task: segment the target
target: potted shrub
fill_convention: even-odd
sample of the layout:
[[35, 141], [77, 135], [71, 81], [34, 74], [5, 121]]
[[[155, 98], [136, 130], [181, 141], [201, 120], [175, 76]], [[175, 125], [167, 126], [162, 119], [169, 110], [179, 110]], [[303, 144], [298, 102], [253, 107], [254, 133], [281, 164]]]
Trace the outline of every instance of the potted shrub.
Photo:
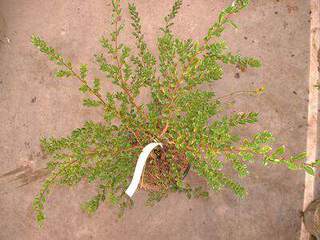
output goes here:
[[[133, 50], [118, 40], [124, 26], [122, 22], [120, 0], [112, 0], [113, 9], [111, 22], [113, 29], [109, 36], [102, 37], [100, 41], [105, 53], [95, 55], [96, 63], [107, 78], [102, 81], [111, 81], [118, 89], [112, 92], [102, 88], [103, 83], [97, 78], [89, 81], [87, 65], [83, 64], [78, 69], [43, 40], [36, 36], [32, 36], [32, 43], [44, 53], [59, 67], [55, 77], [75, 78], [81, 83], [79, 90], [87, 96], [82, 103], [88, 107], [103, 108], [104, 123], [89, 121], [81, 128], [74, 130], [69, 136], [60, 138], [45, 138], [41, 140], [42, 149], [52, 157], [47, 166], [50, 172], [33, 204], [38, 222], [45, 220], [44, 205], [50, 190], [54, 185], [74, 185], [84, 179], [97, 187], [97, 195], [83, 205], [83, 209], [92, 214], [103, 201], [119, 206], [121, 210], [132, 205], [132, 200], [125, 193], [133, 175], [137, 160], [144, 147], [153, 142], [161, 143], [162, 147], [155, 148], [148, 158], [139, 186], [149, 193], [148, 204], [158, 201], [172, 191], [185, 192], [188, 197], [207, 197], [208, 193], [198, 187], [185, 184], [183, 179], [189, 170], [204, 178], [211, 189], [215, 191], [228, 188], [241, 198], [246, 194], [245, 188], [232, 177], [226, 175], [223, 170], [225, 165], [230, 164], [240, 178], [249, 175], [248, 165], [260, 158], [264, 165], [273, 164], [286, 164], [291, 170], [303, 169], [314, 175], [313, 167], [319, 165], [319, 161], [311, 164], [304, 164], [306, 154], [302, 153], [292, 156], [285, 156], [285, 147], [272, 148], [274, 139], [271, 133], [267, 131], [258, 132], [249, 139], [235, 134], [233, 129], [258, 122], [258, 112], [228, 114], [224, 113], [224, 102], [211, 91], [202, 90], [199, 86], [219, 80], [223, 75], [223, 65], [230, 64], [242, 70], [250, 67], [257, 68], [261, 65], [258, 59], [234, 54], [229, 51], [226, 43], [220, 37], [227, 25], [236, 26], [230, 17], [248, 6], [249, 0], [236, 0], [233, 4], [222, 11], [200, 42], [192, 39], [183, 40], [174, 35], [171, 29], [175, 17], [182, 4], [182, 0], [176, 0], [170, 12], [164, 19], [164, 25], [157, 40], [158, 54], [157, 59], [148, 48], [143, 36], [139, 16], [134, 3], [128, 5], [136, 48]], [[151, 93], [151, 100], [140, 105], [136, 99], [142, 88], [148, 88]], [[250, 93], [260, 94], [264, 89], [257, 89]]]

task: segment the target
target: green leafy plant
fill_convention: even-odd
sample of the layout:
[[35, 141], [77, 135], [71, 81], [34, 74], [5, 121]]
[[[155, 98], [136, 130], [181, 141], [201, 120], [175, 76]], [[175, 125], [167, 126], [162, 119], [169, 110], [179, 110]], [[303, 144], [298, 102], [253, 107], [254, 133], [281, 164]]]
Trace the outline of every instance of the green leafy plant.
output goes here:
[[[157, 141], [163, 143], [163, 149], [155, 149], [149, 158], [141, 182], [141, 187], [150, 193], [146, 204], [152, 205], [164, 197], [171, 191], [185, 192], [188, 197], [207, 197], [208, 193], [198, 186], [191, 186], [183, 181], [186, 171], [191, 167], [191, 171], [204, 178], [212, 190], [217, 191], [229, 187], [238, 197], [244, 197], [246, 193], [245, 188], [238, 183], [235, 176], [228, 176], [224, 170], [225, 166], [231, 164], [237, 175], [242, 178], [249, 174], [249, 165], [260, 159], [264, 165], [273, 164], [285, 164], [291, 170], [303, 169], [312, 174], [319, 161], [311, 164], [305, 164], [306, 153], [302, 153], [289, 157], [285, 157], [285, 147], [272, 148], [274, 139], [271, 133], [267, 131], [258, 132], [250, 138], [242, 137], [234, 133], [234, 129], [258, 122], [258, 113], [251, 112], [247, 113], [226, 114], [223, 98], [216, 97], [214, 92], [200, 89], [201, 84], [215, 82], [223, 77], [223, 65], [230, 64], [243, 70], [249, 67], [257, 68], [261, 65], [259, 59], [233, 54], [221, 37], [226, 26], [238, 27], [231, 19], [233, 15], [248, 6], [250, 0], [237, 0], [220, 13], [217, 20], [210, 26], [206, 35], [199, 42], [192, 39], [183, 40], [173, 34], [171, 29], [174, 19], [182, 4], [182, 0], [176, 0], [170, 12], [164, 19], [165, 24], [161, 29], [161, 34], [157, 39], [158, 57], [154, 56], [145, 42], [138, 12], [134, 3], [128, 5], [136, 48], [131, 48], [119, 40], [119, 35], [124, 28], [120, 0], [111, 0], [113, 8], [111, 23], [114, 29], [109, 36], [103, 36], [100, 41], [105, 53], [95, 54], [96, 63], [106, 77], [103, 81], [110, 81], [117, 86], [116, 91], [108, 91], [102, 88], [104, 82], [99, 79], [89, 80], [87, 64], [81, 64], [78, 70], [69, 59], [65, 58], [38, 36], [32, 36], [32, 43], [60, 68], [55, 75], [59, 77], [78, 79], [80, 86], [79, 90], [88, 96], [83, 102], [84, 106], [103, 108], [104, 123], [98, 123], [91, 121], [86, 122], [83, 127], [75, 130], [69, 136], [60, 138], [45, 138], [40, 141], [44, 151], [52, 156], [47, 167], [51, 172], [33, 202], [38, 222], [45, 220], [44, 205], [49, 192], [54, 185], [74, 185], [83, 180], [93, 184], [97, 189], [97, 195], [83, 205], [83, 209], [92, 214], [103, 201], [120, 207], [121, 211], [132, 205], [132, 200], [126, 196], [124, 192], [131, 180], [136, 162], [143, 147], [152, 142]], [[142, 88], [148, 88], [151, 93], [151, 101], [140, 104], [136, 100]], [[248, 92], [254, 94], [261, 94], [263, 88]]]

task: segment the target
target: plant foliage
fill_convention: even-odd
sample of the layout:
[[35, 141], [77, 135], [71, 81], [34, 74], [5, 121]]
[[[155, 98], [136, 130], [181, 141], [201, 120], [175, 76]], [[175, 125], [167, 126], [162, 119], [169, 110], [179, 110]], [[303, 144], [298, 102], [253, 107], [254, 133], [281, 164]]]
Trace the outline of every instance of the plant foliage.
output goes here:
[[[124, 193], [131, 179], [137, 159], [143, 147], [154, 140], [163, 143], [165, 150], [158, 150], [148, 159], [152, 167], [145, 169], [151, 177], [162, 169], [156, 165], [163, 160], [167, 169], [156, 182], [158, 188], [150, 190], [147, 203], [151, 205], [165, 196], [171, 191], [185, 192], [188, 197], [207, 197], [208, 193], [197, 186], [193, 187], [183, 182], [183, 169], [177, 162], [177, 155], [181, 153], [186, 162], [191, 165], [191, 170], [206, 180], [210, 188], [216, 192], [227, 187], [240, 197], [245, 196], [246, 192], [244, 187], [238, 183], [237, 177], [227, 175], [224, 170], [229, 163], [240, 178], [249, 175], [249, 165], [260, 159], [264, 165], [275, 164], [285, 164], [291, 170], [303, 169], [313, 175], [313, 167], [319, 165], [319, 161], [309, 165], [302, 162], [306, 157], [305, 153], [285, 158], [285, 146], [273, 149], [274, 138], [269, 131], [258, 132], [248, 139], [235, 134], [234, 130], [246, 125], [255, 124], [258, 120], [258, 113], [251, 112], [247, 113], [224, 114], [224, 102], [211, 91], [199, 90], [202, 84], [215, 82], [223, 77], [223, 65], [230, 64], [243, 70], [250, 67], [256, 68], [261, 66], [259, 59], [234, 54], [229, 50], [226, 42], [220, 37], [228, 25], [237, 26], [231, 19], [232, 15], [247, 7], [249, 0], [238, 0], [223, 10], [209, 28], [207, 34], [199, 41], [191, 39], [184, 40], [176, 36], [172, 31], [173, 21], [182, 5], [182, 0], [176, 0], [170, 12], [164, 19], [164, 25], [161, 29], [161, 35], [157, 38], [158, 58], [151, 52], [145, 42], [139, 15], [134, 4], [129, 3], [128, 7], [131, 20], [132, 33], [135, 39], [135, 50], [120, 41], [119, 37], [124, 27], [120, 0], [111, 0], [113, 8], [111, 22], [113, 29], [108, 36], [103, 36], [100, 41], [104, 51], [95, 55], [96, 63], [105, 75], [103, 81], [97, 78], [88, 80], [88, 68], [86, 64], [75, 66], [38, 36], [32, 36], [32, 43], [60, 68], [55, 73], [55, 77], [79, 79], [80, 85], [79, 90], [87, 96], [82, 103], [88, 107], [98, 107], [103, 109], [104, 123], [86, 122], [82, 128], [76, 129], [67, 137], [57, 138], [42, 138], [41, 144], [45, 152], [52, 156], [48, 164], [50, 175], [45, 181], [34, 201], [34, 206], [38, 222], [45, 220], [44, 207], [47, 197], [53, 185], [74, 185], [85, 179], [97, 187], [97, 194], [81, 206], [89, 213], [93, 213], [103, 201], [120, 207], [121, 211], [132, 205], [132, 201]], [[142, 88], [148, 88], [152, 96], [151, 101], [140, 104], [136, 100]], [[118, 90], [112, 92], [102, 88], [104, 80], [116, 85]], [[259, 93], [263, 90], [259, 89], [252, 93]]]

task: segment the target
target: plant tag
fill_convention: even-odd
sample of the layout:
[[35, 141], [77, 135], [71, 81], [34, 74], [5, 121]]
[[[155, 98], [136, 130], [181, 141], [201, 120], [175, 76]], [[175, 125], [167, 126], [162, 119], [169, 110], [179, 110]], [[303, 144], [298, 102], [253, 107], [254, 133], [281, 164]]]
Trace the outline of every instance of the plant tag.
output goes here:
[[132, 197], [137, 188], [139, 184], [140, 180], [143, 170], [144, 166], [149, 155], [155, 147], [159, 146], [163, 147], [161, 143], [154, 142], [145, 146], [140, 154], [137, 162], [132, 180], [129, 186], [125, 192], [130, 198]]

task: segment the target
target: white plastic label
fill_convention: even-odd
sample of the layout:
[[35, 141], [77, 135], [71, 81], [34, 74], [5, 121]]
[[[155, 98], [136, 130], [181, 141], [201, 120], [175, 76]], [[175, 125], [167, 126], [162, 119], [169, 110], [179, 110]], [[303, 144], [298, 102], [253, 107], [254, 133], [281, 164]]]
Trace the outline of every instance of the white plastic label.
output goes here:
[[144, 166], [149, 155], [155, 147], [159, 146], [163, 147], [161, 143], [153, 142], [155, 143], [151, 143], [144, 147], [140, 155], [139, 156], [135, 169], [133, 177], [131, 182], [129, 186], [125, 192], [129, 197], [132, 197], [136, 190], [139, 184], [140, 180], [143, 170]]

